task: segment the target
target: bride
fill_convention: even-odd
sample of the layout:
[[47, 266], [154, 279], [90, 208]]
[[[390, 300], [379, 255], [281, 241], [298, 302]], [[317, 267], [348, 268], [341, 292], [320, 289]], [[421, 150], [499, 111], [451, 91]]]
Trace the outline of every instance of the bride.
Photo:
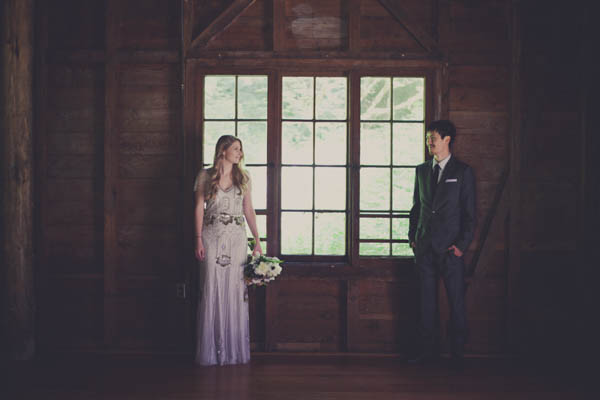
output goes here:
[[243, 153], [242, 142], [234, 136], [226, 135], [220, 137], [217, 143], [212, 167], [200, 171], [194, 185], [196, 202], [195, 211], [195, 223], [196, 239], [195, 254], [200, 266], [199, 303], [197, 317], [197, 336], [196, 363], [202, 365], [217, 365], [249, 363], [250, 354], [248, 303], [245, 299], [246, 289], [243, 277], [243, 269], [247, 256], [247, 240], [245, 224], [247, 222], [256, 244], [253, 251], [262, 254], [256, 222], [256, 216], [251, 197], [251, 183], [249, 175], [242, 167]]

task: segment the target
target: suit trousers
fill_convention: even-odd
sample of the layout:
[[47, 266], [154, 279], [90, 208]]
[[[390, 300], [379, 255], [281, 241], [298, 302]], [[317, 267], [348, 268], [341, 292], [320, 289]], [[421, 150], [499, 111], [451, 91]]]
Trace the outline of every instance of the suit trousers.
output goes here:
[[437, 283], [440, 275], [444, 283], [451, 315], [449, 330], [451, 350], [453, 356], [463, 356], [467, 335], [467, 329], [465, 303], [464, 261], [462, 257], [457, 257], [451, 251], [439, 255], [430, 250], [418, 257], [417, 265], [420, 284], [420, 321], [419, 328], [423, 353], [435, 355], [437, 346], [437, 329], [439, 317], [437, 296], [438, 292]]

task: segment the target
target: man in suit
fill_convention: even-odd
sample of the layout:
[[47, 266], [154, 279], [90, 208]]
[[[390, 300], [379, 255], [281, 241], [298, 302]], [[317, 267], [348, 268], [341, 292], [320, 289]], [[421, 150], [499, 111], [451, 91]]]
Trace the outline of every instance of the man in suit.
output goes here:
[[452, 122], [445, 120], [433, 121], [427, 128], [426, 143], [430, 154], [433, 158], [416, 167], [413, 206], [410, 212], [409, 240], [414, 252], [420, 283], [420, 329], [421, 348], [418, 356], [409, 361], [415, 363], [425, 363], [437, 358], [436, 339], [436, 324], [438, 320], [437, 299], [437, 286], [438, 276], [442, 277], [451, 311], [451, 321], [450, 334], [453, 366], [459, 367], [462, 365], [464, 345], [466, 340], [467, 330], [465, 305], [464, 272], [465, 267], [463, 256], [472, 241], [476, 222], [475, 205], [475, 180], [472, 168], [451, 154], [451, 147], [456, 137], [456, 130]]

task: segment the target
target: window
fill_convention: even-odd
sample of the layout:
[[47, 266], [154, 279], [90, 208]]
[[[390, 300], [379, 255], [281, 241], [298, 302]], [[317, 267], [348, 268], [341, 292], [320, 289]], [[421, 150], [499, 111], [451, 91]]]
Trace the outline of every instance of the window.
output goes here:
[[282, 110], [281, 133], [282, 150], [281, 185], [281, 253], [292, 255], [346, 255], [346, 214], [347, 148], [346, 144], [347, 132], [347, 79], [343, 77], [282, 77]]
[[[261, 234], [266, 235], [267, 217], [279, 228], [268, 241], [275, 246], [269, 254], [278, 253], [289, 259], [324, 260], [345, 260], [352, 254], [367, 257], [412, 256], [408, 243], [408, 215], [411, 208], [415, 166], [425, 160], [424, 128], [426, 117], [426, 80], [424, 76], [374, 76], [364, 75], [352, 80], [346, 76], [298, 75], [270, 72], [264, 75], [204, 75], [203, 136], [204, 165], [211, 165], [216, 141], [223, 134], [233, 134], [243, 140], [246, 166], [252, 175], [254, 202]], [[356, 82], [361, 95], [351, 99], [351, 82]], [[275, 182], [278, 192], [267, 186], [268, 169]], [[267, 199], [278, 205], [277, 209], [267, 210]], [[276, 82], [277, 93], [270, 93], [269, 82]], [[268, 143], [277, 143], [270, 148], [278, 154], [267, 154]], [[268, 103], [279, 104], [277, 112], [269, 112], [274, 105]], [[348, 232], [357, 232], [351, 239]], [[349, 109], [358, 111], [351, 115]]]
[[267, 118], [268, 80], [267, 76], [231, 76], [218, 75], [214, 76], [206, 76], [204, 80], [203, 157], [203, 167], [212, 165], [216, 143], [219, 137], [227, 134], [239, 137], [244, 147], [244, 159], [245, 165], [251, 176], [252, 184], [253, 203], [257, 214], [257, 223], [259, 231], [262, 235], [261, 244], [263, 251], [267, 251], [266, 243], [263, 238], [266, 234], [267, 174]]
[[409, 256], [413, 253], [408, 244], [408, 216], [412, 203], [415, 166], [424, 161], [424, 78], [388, 77], [362, 77], [360, 95], [360, 188], [359, 255], [364, 256], [376, 255], [381, 256]]

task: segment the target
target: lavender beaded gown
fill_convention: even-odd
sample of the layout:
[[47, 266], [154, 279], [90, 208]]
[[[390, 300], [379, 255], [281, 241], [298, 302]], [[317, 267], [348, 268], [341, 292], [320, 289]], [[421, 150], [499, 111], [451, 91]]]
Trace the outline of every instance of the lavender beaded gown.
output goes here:
[[[202, 365], [220, 365], [248, 363], [250, 359], [249, 320], [248, 302], [244, 300], [247, 291], [243, 278], [243, 267], [247, 254], [247, 238], [242, 204], [243, 196], [237, 187], [232, 187], [227, 190], [219, 189], [214, 197], [206, 203], [202, 232], [203, 243], [205, 250], [205, 258], [200, 263], [199, 301], [197, 316], [197, 332], [196, 363]], [[205, 171], [201, 171], [196, 180], [194, 190], [204, 190], [207, 176]]]

